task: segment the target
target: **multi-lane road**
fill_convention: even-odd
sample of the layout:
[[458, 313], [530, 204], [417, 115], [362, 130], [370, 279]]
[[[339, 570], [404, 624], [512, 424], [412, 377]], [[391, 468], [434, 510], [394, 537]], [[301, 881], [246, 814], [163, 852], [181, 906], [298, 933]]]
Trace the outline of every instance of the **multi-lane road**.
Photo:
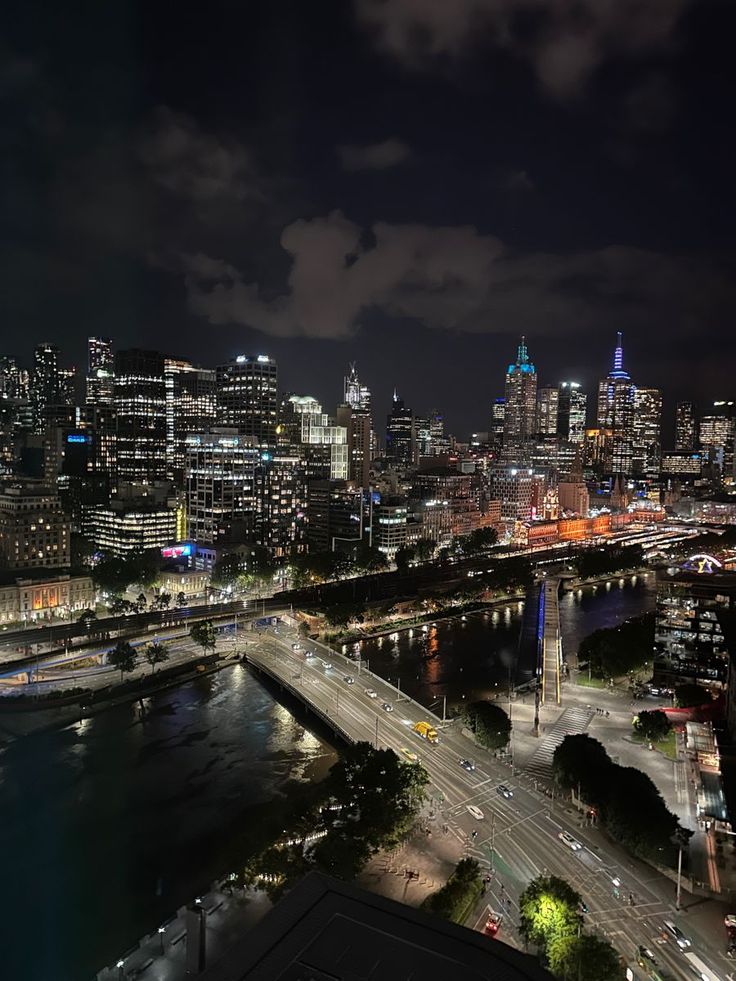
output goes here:
[[[638, 944], [653, 950], [662, 975], [685, 980], [703, 976], [709, 981], [723, 981], [731, 976], [732, 962], [691, 930], [686, 919], [674, 910], [674, 883], [610, 843], [594, 827], [581, 827], [581, 816], [535, 789], [533, 781], [521, 775], [512, 776], [509, 767], [475, 745], [456, 722], [445, 725], [361, 665], [312, 641], [305, 645], [315, 656], [291, 649], [296, 636], [281, 625], [277, 632], [270, 630], [247, 648], [248, 660], [285, 684], [353, 739], [389, 747], [405, 758], [407, 753], [416, 754], [430, 775], [436, 834], [456, 834], [467, 852], [493, 871], [488, 902], [516, 922], [519, 895], [531, 878], [546, 872], [564, 877], [580, 892], [589, 911], [585, 915], [586, 925], [607, 936], [628, 963], [633, 961]], [[706, 964], [709, 974], [697, 974], [687, 954], [664, 929], [665, 920], [676, 923], [692, 942], [690, 951]], [[439, 728], [439, 743], [429, 744], [411, 728], [420, 720], [430, 720]], [[559, 836], [568, 834], [580, 847], [570, 848]], [[471, 761], [474, 769], [465, 769], [460, 760]], [[510, 789], [512, 796], [504, 797], [498, 787]]]

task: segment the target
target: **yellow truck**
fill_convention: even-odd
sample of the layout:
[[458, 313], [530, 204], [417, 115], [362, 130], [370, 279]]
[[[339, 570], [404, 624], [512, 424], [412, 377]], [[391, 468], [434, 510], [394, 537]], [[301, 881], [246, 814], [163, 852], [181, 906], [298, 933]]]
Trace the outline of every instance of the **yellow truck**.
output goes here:
[[430, 723], [423, 721], [416, 723], [413, 727], [413, 731], [421, 737], [431, 743], [437, 743], [439, 739], [438, 733]]

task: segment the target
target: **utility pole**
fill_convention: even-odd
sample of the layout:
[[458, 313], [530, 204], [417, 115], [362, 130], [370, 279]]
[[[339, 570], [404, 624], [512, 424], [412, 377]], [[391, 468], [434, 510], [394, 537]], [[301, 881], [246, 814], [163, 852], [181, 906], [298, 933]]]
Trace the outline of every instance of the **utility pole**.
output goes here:
[[678, 864], [677, 875], [676, 898], [676, 909], [678, 912], [681, 908], [681, 886], [682, 864], [683, 844], [681, 838], [678, 839]]
[[397, 702], [401, 700], [400, 678], [400, 677], [401, 676], [397, 677], [397, 690], [398, 694], [397, 698]]
[[447, 699], [446, 695], [444, 696], [443, 697], [443, 708], [442, 719], [443, 725], [446, 721], [446, 703]]
[[495, 811], [492, 811], [491, 826], [491, 835], [490, 858], [491, 874], [493, 874], [495, 870], [495, 852], [494, 848], [495, 844], [495, 820], [496, 816]]
[[379, 747], [379, 718], [380, 717], [376, 716], [375, 721], [375, 745], [376, 751]]

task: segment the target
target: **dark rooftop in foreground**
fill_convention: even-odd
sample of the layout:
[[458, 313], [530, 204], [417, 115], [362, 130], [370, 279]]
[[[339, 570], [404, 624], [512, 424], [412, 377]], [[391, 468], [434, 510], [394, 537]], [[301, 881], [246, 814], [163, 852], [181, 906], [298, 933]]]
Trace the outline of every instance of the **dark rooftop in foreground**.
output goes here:
[[550, 981], [551, 977], [534, 958], [484, 935], [439, 919], [412, 908], [313, 872], [306, 876], [275, 908], [220, 959], [200, 976], [205, 981], [421, 981], [527, 981]]

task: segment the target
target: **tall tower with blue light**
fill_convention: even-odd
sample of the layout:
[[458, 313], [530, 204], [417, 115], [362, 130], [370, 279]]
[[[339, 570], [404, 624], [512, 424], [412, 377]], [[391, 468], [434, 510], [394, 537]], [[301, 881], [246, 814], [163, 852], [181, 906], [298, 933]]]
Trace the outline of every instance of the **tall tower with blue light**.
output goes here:
[[530, 360], [525, 336], [522, 336], [517, 349], [516, 361], [508, 365], [505, 382], [504, 448], [510, 460], [515, 454], [519, 456], [523, 446], [534, 436], [536, 425], [537, 377], [536, 367]]
[[633, 458], [634, 421], [636, 388], [624, 366], [622, 333], [618, 332], [611, 370], [599, 383], [598, 390], [597, 423], [600, 428], [610, 433], [606, 469], [609, 473], [627, 475], [632, 474]]

